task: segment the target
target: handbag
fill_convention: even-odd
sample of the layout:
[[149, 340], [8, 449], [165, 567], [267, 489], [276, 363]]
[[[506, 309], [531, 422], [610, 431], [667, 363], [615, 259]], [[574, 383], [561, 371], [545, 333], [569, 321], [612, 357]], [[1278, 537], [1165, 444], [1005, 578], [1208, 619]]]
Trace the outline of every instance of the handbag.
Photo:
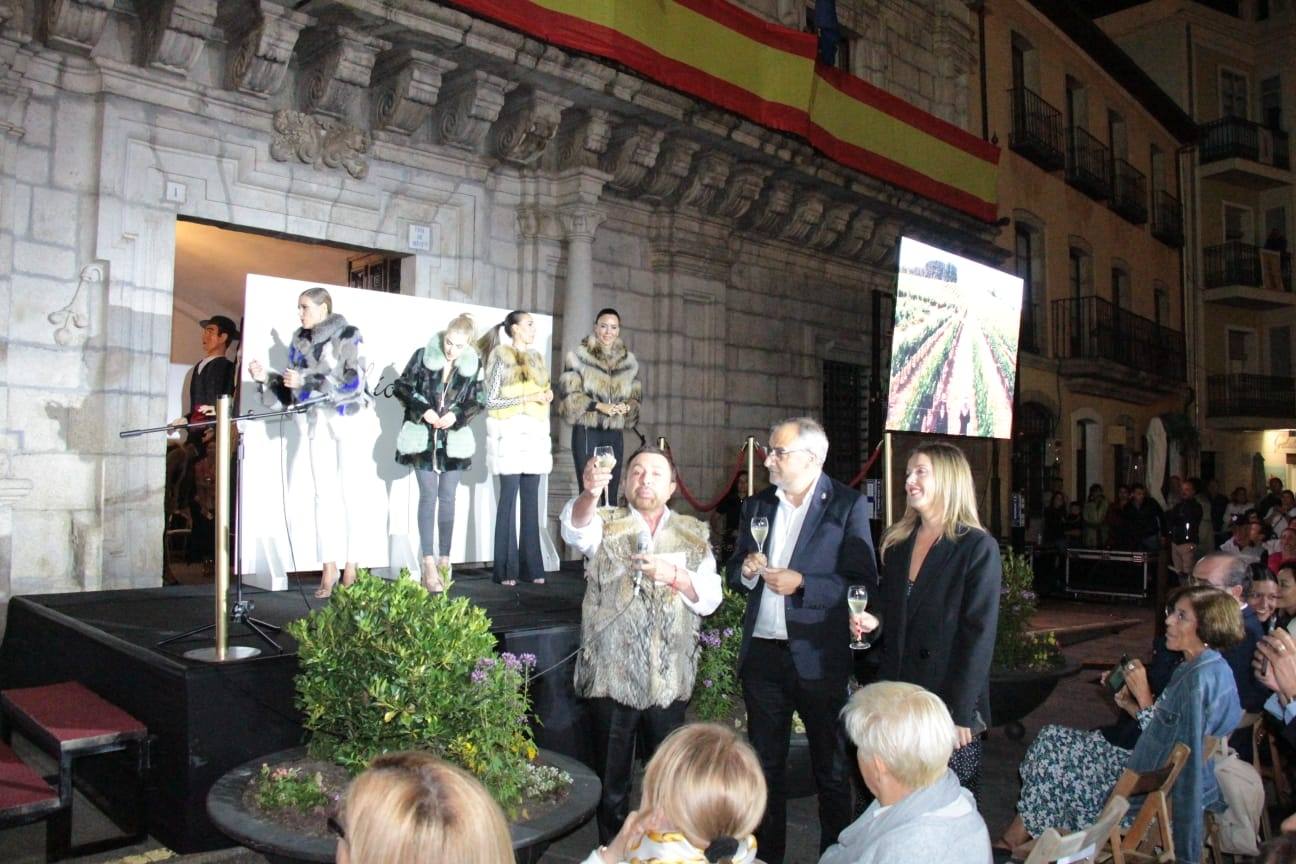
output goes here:
[[423, 453], [428, 450], [429, 432], [427, 425], [423, 423], [406, 420], [403, 424], [397, 437], [396, 446], [397, 452], [404, 455]]

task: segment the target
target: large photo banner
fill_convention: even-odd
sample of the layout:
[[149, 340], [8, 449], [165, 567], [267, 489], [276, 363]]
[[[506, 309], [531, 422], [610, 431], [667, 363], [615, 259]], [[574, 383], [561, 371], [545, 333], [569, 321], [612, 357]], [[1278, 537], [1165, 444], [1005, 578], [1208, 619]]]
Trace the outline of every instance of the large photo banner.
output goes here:
[[901, 239], [886, 430], [1000, 438], [1011, 438], [1013, 396], [1015, 385], [1023, 279], [907, 237]]
[[[358, 565], [394, 574], [404, 567], [417, 575], [421, 556], [417, 519], [418, 487], [411, 468], [396, 461], [396, 440], [405, 415], [391, 388], [416, 350], [423, 347], [454, 317], [467, 311], [476, 322], [479, 336], [500, 322], [510, 310], [249, 274], [246, 285], [238, 414], [282, 408], [268, 392], [263, 397], [246, 369], [254, 359], [277, 373], [287, 368], [289, 343], [299, 326], [296, 305], [302, 290], [322, 286], [332, 295], [333, 310], [359, 329], [363, 340], [360, 351], [375, 408], [358, 425], [372, 459], [372, 470], [347, 479], [344, 493], [348, 518], [362, 520], [361, 548], [356, 556]], [[304, 412], [279, 418], [242, 423], [242, 456], [238, 488], [240, 515], [239, 538], [240, 566], [247, 582], [273, 591], [288, 588], [286, 572], [320, 569], [321, 564], [315, 516], [315, 493], [307, 437], [308, 421]], [[472, 421], [477, 450], [458, 487], [451, 557], [455, 563], [492, 560], [497, 494], [496, 485], [485, 464], [485, 411]], [[535, 350], [550, 357], [553, 321], [550, 316], [532, 314], [536, 325]], [[546, 532], [540, 531], [546, 570], [558, 567], [558, 554]], [[540, 525], [546, 524], [547, 477], [540, 485]]]

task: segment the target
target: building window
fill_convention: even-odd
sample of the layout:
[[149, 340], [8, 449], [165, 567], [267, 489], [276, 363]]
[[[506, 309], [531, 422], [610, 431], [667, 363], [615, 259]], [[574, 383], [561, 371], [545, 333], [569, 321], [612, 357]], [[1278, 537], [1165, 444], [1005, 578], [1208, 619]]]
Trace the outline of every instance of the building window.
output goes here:
[[1248, 99], [1248, 85], [1246, 75], [1225, 69], [1220, 69], [1220, 111], [1222, 117], [1235, 117], [1245, 119], [1248, 115], [1247, 105]]
[[1118, 112], [1108, 110], [1108, 129], [1109, 143], [1112, 157], [1124, 160], [1128, 155], [1128, 147], [1126, 125], [1122, 116]]
[[1128, 308], [1130, 297], [1130, 278], [1127, 271], [1119, 267], [1113, 267], [1111, 273], [1111, 301], [1116, 310], [1123, 310]]
[[1277, 377], [1290, 378], [1292, 374], [1292, 333], [1290, 324], [1271, 328], [1269, 332], [1270, 352], [1270, 374]]
[[[843, 72], [850, 74], [854, 74], [853, 66], [851, 61], [853, 44], [859, 36], [839, 24], [838, 29], [839, 37], [833, 66]], [[806, 8], [804, 31], [817, 36], [819, 32], [815, 22], [815, 13], [814, 4], [810, 3]]]
[[1166, 188], [1165, 177], [1166, 170], [1165, 155], [1161, 148], [1152, 143], [1149, 154], [1150, 176], [1150, 187], [1154, 194]]
[[828, 475], [843, 482], [853, 479], [863, 461], [862, 453], [866, 419], [865, 412], [867, 369], [862, 365], [826, 360], [823, 364], [823, 405], [824, 429], [829, 441], [829, 453], [824, 467]]
[[1089, 256], [1085, 250], [1073, 246], [1069, 250], [1068, 280], [1072, 298], [1079, 298], [1088, 294], [1089, 276]]
[[1168, 289], [1163, 285], [1157, 283], [1154, 287], [1154, 319], [1156, 324], [1163, 327], [1171, 328], [1170, 315], [1169, 294]]
[[1042, 280], [1042, 244], [1037, 230], [1018, 221], [1015, 225], [1015, 253], [1017, 274], [1023, 281], [1022, 313], [1019, 340], [1019, 349], [1037, 354], [1042, 353], [1043, 347], [1042, 333], [1044, 324], [1042, 306], [1044, 291]]
[[1261, 80], [1260, 85], [1260, 120], [1266, 127], [1276, 130], [1282, 130], [1281, 89], [1281, 79], [1277, 75]]

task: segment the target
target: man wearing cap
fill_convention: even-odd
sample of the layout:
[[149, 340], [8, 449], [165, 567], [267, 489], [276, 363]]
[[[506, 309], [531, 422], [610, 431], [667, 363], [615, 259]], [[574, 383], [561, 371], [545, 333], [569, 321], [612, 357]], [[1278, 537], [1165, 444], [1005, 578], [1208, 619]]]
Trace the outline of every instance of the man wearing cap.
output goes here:
[[234, 394], [235, 365], [225, 356], [230, 345], [239, 338], [239, 332], [234, 322], [228, 316], [216, 315], [199, 322], [202, 329], [202, 344], [205, 357], [194, 366], [189, 385], [189, 416], [190, 420], [199, 419], [199, 415], [212, 416], [215, 412], [215, 404], [220, 396]]

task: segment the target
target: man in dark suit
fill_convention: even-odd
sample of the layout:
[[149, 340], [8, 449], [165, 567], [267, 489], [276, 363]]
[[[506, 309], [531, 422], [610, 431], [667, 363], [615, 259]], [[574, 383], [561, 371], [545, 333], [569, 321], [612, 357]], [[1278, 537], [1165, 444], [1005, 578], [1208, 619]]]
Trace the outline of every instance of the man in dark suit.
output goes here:
[[[849, 768], [838, 716], [845, 701], [851, 661], [846, 593], [848, 584], [863, 583], [873, 592], [878, 582], [875, 557], [864, 500], [857, 492], [821, 473], [829, 444], [821, 425], [809, 418], [791, 418], [772, 427], [765, 462], [774, 486], [746, 500], [742, 510], [742, 529], [734, 554], [727, 566], [727, 584], [748, 597], [738, 664], [749, 724], [749, 738], [760, 759], [769, 790], [766, 812], [756, 836], [761, 858], [769, 864], [782, 864], [786, 837], [786, 765], [794, 710], [804, 720], [819, 803], [822, 852], [852, 820]], [[768, 541], [762, 550], [746, 529], [758, 515], [769, 520]]]

